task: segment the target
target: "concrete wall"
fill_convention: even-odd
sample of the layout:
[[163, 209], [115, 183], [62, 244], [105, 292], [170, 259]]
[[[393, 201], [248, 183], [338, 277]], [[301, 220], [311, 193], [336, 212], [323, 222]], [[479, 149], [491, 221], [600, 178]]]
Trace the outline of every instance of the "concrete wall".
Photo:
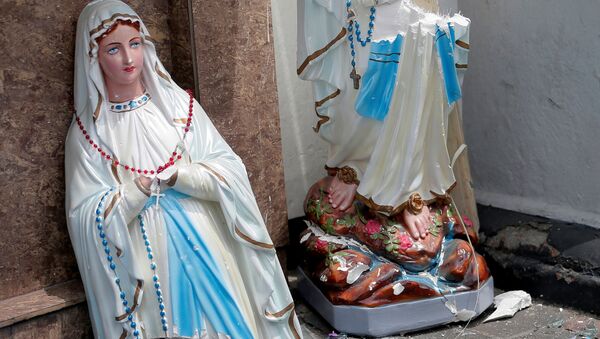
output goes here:
[[472, 19], [470, 62], [464, 85], [464, 124], [478, 201], [483, 204], [600, 227], [600, 201], [596, 196], [600, 190], [600, 114], [597, 109], [600, 105], [600, 35], [597, 28], [600, 1], [523, 0], [503, 1], [459, 0], [458, 5], [464, 14]]

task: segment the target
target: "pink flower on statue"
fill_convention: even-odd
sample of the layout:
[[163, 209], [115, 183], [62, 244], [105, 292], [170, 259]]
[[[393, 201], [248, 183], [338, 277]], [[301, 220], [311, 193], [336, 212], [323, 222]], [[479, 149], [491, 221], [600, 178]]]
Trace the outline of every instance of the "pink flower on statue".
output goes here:
[[466, 216], [462, 216], [463, 222], [466, 227], [471, 228], [473, 227], [473, 222]]
[[400, 249], [405, 250], [412, 247], [413, 243], [411, 239], [411, 237], [406, 234], [401, 234], [400, 237]]
[[323, 252], [328, 250], [328, 242], [320, 239], [317, 239], [315, 245], [315, 247], [317, 251], [321, 251]]
[[365, 226], [365, 231], [366, 229], [367, 234], [372, 235], [381, 231], [381, 225], [377, 220], [373, 219], [374, 220], [369, 220]]

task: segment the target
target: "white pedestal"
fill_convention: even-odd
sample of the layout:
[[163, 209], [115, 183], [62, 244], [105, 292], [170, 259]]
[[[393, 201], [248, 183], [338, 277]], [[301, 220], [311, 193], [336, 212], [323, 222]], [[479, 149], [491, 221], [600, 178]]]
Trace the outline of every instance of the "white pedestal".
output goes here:
[[334, 305], [326, 297], [299, 267], [299, 279], [297, 288], [301, 296], [333, 327], [339, 332], [360, 336], [372, 336], [376, 337], [400, 334], [433, 327], [456, 321], [456, 317], [445, 304], [447, 301], [454, 302], [458, 311], [465, 309], [476, 312], [475, 317], [479, 315], [492, 304], [494, 295], [493, 278], [491, 277], [477, 290], [465, 291], [447, 295], [443, 297], [437, 297], [414, 301], [401, 302], [372, 308], [361, 306]]

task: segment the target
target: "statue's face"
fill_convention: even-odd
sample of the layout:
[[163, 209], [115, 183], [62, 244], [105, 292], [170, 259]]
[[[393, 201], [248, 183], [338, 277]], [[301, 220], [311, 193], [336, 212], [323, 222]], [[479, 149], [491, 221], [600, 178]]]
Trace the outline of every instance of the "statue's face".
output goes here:
[[140, 80], [140, 76], [143, 68], [143, 46], [139, 31], [135, 27], [124, 24], [117, 24], [117, 26], [105, 37], [99, 42], [98, 60], [104, 75], [105, 82], [108, 87], [120, 87], [134, 84]]

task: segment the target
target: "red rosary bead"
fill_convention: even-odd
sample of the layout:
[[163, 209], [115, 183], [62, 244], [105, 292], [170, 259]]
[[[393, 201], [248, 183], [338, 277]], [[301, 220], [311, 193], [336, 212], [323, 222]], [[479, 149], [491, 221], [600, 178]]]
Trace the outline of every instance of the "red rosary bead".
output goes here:
[[[127, 165], [120, 164], [120, 162], [114, 159], [108, 154], [97, 144], [92, 140], [89, 134], [85, 128], [79, 116], [75, 115], [75, 120], [83, 134], [85, 138], [93, 148], [97, 150], [103, 158], [107, 160], [112, 161], [115, 166], [123, 166], [125, 170], [131, 170], [132, 174], [133, 172], [148, 174], [148, 172], [151, 174], [160, 173], [166, 169], [174, 164], [176, 160], [179, 160], [183, 157], [177, 153], [177, 151], [172, 152], [172, 157], [169, 158], [169, 161], [162, 166], [160, 166], [156, 170], [147, 170], [137, 169], [134, 167]], [[192, 120], [193, 112], [193, 93], [191, 89], [186, 90], [186, 91], [190, 97], [189, 105], [189, 109], [187, 122], [184, 131], [183, 140], [185, 140], [186, 134], [189, 132]]]

